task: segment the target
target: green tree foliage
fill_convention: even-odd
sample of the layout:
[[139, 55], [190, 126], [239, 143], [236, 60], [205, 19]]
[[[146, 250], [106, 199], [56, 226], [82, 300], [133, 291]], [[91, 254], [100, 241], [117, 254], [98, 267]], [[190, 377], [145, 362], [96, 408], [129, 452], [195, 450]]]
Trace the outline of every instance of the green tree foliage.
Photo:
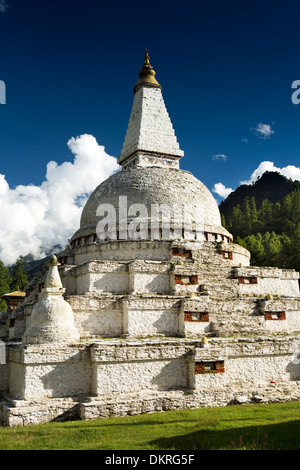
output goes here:
[[237, 243], [246, 248], [251, 252], [251, 264], [261, 266], [271, 266], [294, 269], [300, 272], [300, 188], [298, 187], [279, 201], [271, 201], [266, 198], [258, 206], [255, 196], [245, 196], [244, 200], [232, 208], [230, 213], [226, 218], [222, 213], [222, 219], [225, 224], [224, 226], [232, 233]]
[[[8, 268], [7, 269], [1, 260], [0, 262], [0, 295], [6, 294], [10, 292], [10, 285], [11, 281], [10, 274]], [[7, 305], [5, 301], [2, 299], [0, 299], [0, 311], [4, 311], [7, 309]]]
[[300, 222], [294, 232], [290, 245], [291, 249], [290, 250], [290, 257], [291, 263], [295, 266], [298, 271], [300, 271]]
[[16, 291], [18, 290], [23, 291], [28, 283], [28, 277], [26, 271], [26, 262], [22, 256], [20, 256], [17, 261], [13, 269], [12, 274], [11, 289], [12, 291]]
[[250, 185], [246, 184], [240, 186], [227, 197], [220, 205], [220, 210], [228, 221], [232, 213], [232, 209], [239, 204], [241, 208], [245, 198], [247, 195], [251, 199], [254, 195], [256, 203], [258, 209], [261, 205], [263, 200], [266, 199], [271, 202], [274, 203], [282, 201], [286, 196], [290, 194], [295, 190], [300, 188], [300, 181], [293, 181], [276, 172], [265, 172], [258, 180]]

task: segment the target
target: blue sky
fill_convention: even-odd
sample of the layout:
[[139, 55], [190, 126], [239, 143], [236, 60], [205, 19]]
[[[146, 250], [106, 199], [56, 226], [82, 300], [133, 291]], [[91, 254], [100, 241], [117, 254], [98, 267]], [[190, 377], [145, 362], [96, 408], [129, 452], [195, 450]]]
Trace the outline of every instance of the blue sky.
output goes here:
[[[61, 1], [19, 0], [0, 0], [0, 79], [6, 83], [6, 104], [0, 106], [0, 174], [7, 198], [2, 200], [0, 184], [0, 206], [10, 202], [10, 210], [17, 210], [18, 202], [26, 203], [29, 197], [38, 197], [39, 190], [49, 183], [48, 162], [55, 161], [51, 191], [63, 177], [68, 180], [68, 168], [73, 170], [75, 151], [84, 152], [83, 141], [75, 138], [86, 134], [95, 138], [102, 151], [116, 158], [121, 151], [133, 100], [133, 89], [143, 62], [144, 50], [148, 48], [152, 65], [162, 86], [163, 96], [179, 142], [186, 155], [181, 161], [181, 168], [190, 171], [211, 190], [218, 183], [235, 190], [242, 181], [249, 181], [257, 168], [276, 168], [291, 177], [300, 179], [299, 161], [300, 149], [299, 133], [300, 107], [292, 103], [292, 82], [300, 78], [299, 54], [300, 46], [300, 2], [268, 0], [245, 2], [156, 0], [149, 2], [110, 0]], [[3, 239], [9, 229], [4, 221], [9, 215], [0, 211], [0, 259], [5, 247]], [[26, 237], [35, 236], [26, 229]], [[91, 189], [85, 184], [82, 193]], [[96, 149], [94, 141], [87, 144]], [[20, 244], [19, 251], [27, 250]], [[73, 147], [67, 144], [73, 138]], [[219, 203], [222, 199], [214, 192]]]

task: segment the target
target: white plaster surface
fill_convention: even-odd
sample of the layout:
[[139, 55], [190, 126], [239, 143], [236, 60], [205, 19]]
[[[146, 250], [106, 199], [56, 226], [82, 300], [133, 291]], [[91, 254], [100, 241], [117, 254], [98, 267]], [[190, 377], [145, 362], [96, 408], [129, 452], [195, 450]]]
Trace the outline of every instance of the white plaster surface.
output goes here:
[[137, 150], [141, 150], [160, 153], [182, 157], [184, 152], [180, 150], [174, 131], [172, 124], [163, 99], [161, 89], [149, 87], [141, 87], [135, 94], [132, 110], [119, 162], [123, 161], [127, 157]]

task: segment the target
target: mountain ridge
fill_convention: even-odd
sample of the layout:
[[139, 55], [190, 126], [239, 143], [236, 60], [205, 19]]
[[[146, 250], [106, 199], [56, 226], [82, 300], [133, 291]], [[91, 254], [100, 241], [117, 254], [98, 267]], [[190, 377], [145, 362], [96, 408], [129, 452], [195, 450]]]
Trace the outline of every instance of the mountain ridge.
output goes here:
[[245, 184], [240, 185], [236, 190], [229, 194], [229, 196], [219, 204], [219, 209], [222, 214], [227, 220], [231, 214], [233, 208], [239, 204], [241, 206], [247, 196], [250, 198], [254, 195], [258, 207], [260, 206], [264, 199], [268, 199], [271, 203], [281, 202], [285, 196], [286, 196], [296, 189], [300, 187], [300, 181], [296, 180], [294, 181], [284, 176], [277, 172], [267, 171], [253, 183], [249, 185]]

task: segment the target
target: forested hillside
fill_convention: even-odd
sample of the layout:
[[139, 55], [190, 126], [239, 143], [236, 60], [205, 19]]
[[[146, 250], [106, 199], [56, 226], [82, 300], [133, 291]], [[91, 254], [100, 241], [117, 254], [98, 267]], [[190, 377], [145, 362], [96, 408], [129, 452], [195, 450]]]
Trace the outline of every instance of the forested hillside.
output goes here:
[[[269, 173], [262, 176], [258, 182], [249, 187], [248, 194], [245, 188], [241, 186], [237, 191], [231, 194], [230, 200], [221, 204], [220, 208], [223, 224], [233, 235], [236, 242], [248, 249], [251, 253], [251, 264], [261, 266], [275, 266], [283, 268], [293, 268], [300, 271], [300, 187], [299, 182], [292, 182], [277, 173]], [[266, 181], [266, 192], [262, 190]], [[244, 191], [241, 198], [241, 187]], [[288, 187], [293, 190], [287, 192]], [[258, 189], [257, 194], [254, 188]]]
[[[17, 261], [15, 265], [11, 268], [11, 272], [0, 260], [0, 295], [6, 294], [13, 291], [23, 291], [28, 283], [28, 277], [26, 271], [26, 262], [24, 258], [20, 256]], [[7, 306], [6, 302], [2, 299], [0, 299], [0, 312], [6, 310]]]

